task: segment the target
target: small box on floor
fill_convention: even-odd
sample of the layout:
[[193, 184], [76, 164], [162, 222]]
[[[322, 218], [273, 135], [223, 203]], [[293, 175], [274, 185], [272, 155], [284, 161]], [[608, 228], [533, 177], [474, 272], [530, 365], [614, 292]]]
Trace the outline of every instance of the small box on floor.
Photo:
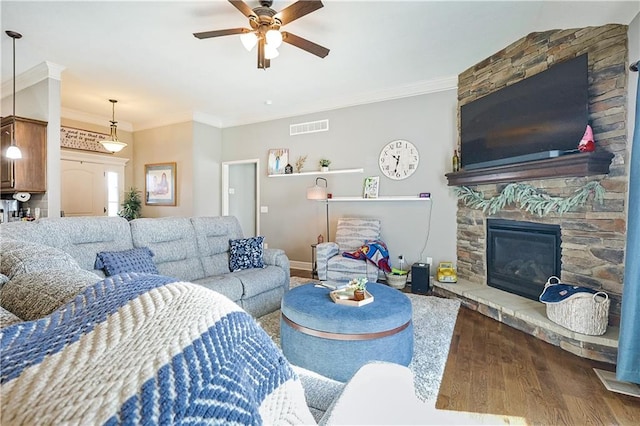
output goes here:
[[430, 273], [430, 265], [426, 263], [413, 263], [411, 270], [411, 293], [428, 293], [430, 285], [429, 275]]

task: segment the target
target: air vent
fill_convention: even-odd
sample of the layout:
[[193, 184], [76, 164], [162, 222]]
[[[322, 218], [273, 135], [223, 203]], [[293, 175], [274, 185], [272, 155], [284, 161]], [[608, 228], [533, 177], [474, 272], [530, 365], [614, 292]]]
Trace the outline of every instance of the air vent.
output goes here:
[[329, 131], [329, 123], [328, 119], [324, 119], [326, 120], [322, 120], [311, 122], [302, 123], [294, 124], [290, 125], [290, 136], [312, 133], [325, 131]]

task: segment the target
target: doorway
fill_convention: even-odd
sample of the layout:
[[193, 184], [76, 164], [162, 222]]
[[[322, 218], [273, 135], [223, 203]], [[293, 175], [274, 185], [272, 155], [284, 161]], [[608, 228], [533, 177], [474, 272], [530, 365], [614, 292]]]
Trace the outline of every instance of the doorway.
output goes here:
[[61, 210], [65, 216], [116, 216], [121, 204], [124, 187], [124, 166], [128, 159], [72, 152], [61, 151]]
[[248, 160], [242, 160], [226, 162], [222, 162], [222, 215], [236, 216], [239, 221], [245, 237], [251, 237], [260, 235], [260, 219], [259, 208], [260, 202], [259, 163], [259, 159], [250, 159]]

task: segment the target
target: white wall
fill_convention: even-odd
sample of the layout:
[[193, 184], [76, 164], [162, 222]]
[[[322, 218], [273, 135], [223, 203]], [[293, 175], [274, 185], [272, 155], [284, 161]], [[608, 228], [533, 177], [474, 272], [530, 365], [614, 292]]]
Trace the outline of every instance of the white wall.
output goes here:
[[216, 216], [221, 214], [221, 167], [222, 147], [222, 138], [221, 129], [197, 122], [193, 122], [193, 156], [192, 160], [193, 168], [193, 190], [195, 195], [193, 199], [193, 216]]
[[[274, 148], [288, 148], [292, 166], [298, 156], [308, 155], [303, 171], [317, 170], [319, 158], [326, 157], [332, 160], [331, 169], [364, 168], [364, 173], [323, 175], [328, 181], [329, 191], [335, 196], [361, 196], [364, 178], [368, 176], [380, 176], [379, 196], [416, 195], [420, 192], [432, 192], [433, 202], [355, 202], [330, 204], [331, 234], [333, 240], [337, 218], [345, 216], [376, 217], [382, 219], [382, 238], [388, 245], [394, 267], [399, 254], [403, 254], [408, 264], [431, 257], [437, 262], [443, 260], [456, 260], [456, 200], [446, 182], [445, 173], [451, 171], [451, 157], [455, 148], [456, 132], [455, 124], [457, 97], [454, 90], [358, 106], [261, 123], [222, 129], [223, 159], [229, 161], [259, 157], [267, 163], [268, 150]], [[261, 204], [268, 207], [269, 212], [261, 215], [261, 230], [270, 246], [284, 249], [291, 260], [295, 262], [311, 262], [310, 244], [316, 242], [317, 234], [325, 234], [325, 208], [323, 203], [306, 200], [306, 188], [314, 184], [315, 176], [300, 176], [268, 178], [265, 165], [262, 169]], [[419, 168], [410, 178], [400, 181], [393, 181], [383, 176], [378, 168], [378, 157], [383, 145], [395, 139], [406, 139], [415, 144], [421, 154]], [[289, 124], [328, 119], [330, 131], [289, 137]], [[429, 223], [429, 209], [433, 209]], [[423, 252], [428, 235], [428, 244]]]

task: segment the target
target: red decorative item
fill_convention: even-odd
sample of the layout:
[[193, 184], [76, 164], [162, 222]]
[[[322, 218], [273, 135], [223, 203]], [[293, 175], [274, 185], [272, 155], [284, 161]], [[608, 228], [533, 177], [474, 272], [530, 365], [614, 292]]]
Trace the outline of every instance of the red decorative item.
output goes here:
[[591, 152], [595, 151], [595, 144], [592, 129], [588, 124], [586, 130], [578, 146], [578, 150], [581, 152]]

